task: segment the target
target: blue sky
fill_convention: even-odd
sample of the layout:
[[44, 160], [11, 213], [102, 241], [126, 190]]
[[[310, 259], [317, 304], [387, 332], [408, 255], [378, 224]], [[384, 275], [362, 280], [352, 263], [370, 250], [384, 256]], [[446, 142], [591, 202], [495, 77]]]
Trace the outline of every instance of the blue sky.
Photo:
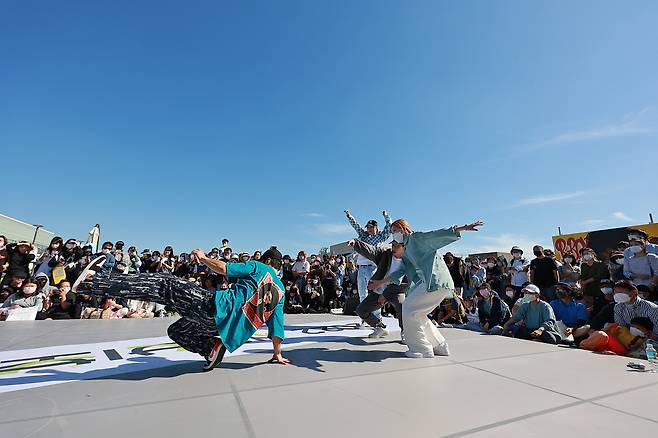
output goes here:
[[364, 222], [387, 208], [393, 217], [406, 217], [416, 229], [433, 229], [477, 219], [487, 221], [487, 227], [454, 245], [453, 251], [508, 249], [513, 244], [548, 243], [559, 225], [566, 232], [643, 223], [658, 201], [654, 180], [658, 153], [658, 59], [656, 54], [658, 4], [654, 2], [485, 1], [233, 2], [201, 1], [32, 2], [4, 1], [0, 21], [0, 145], [4, 160], [2, 213], [39, 224], [61, 235], [84, 237], [92, 224], [101, 222], [104, 238], [155, 248], [171, 243], [177, 251], [217, 245], [222, 237], [230, 238], [234, 249], [256, 250], [275, 244], [287, 252], [316, 249], [352, 237], [342, 212], [347, 207]]

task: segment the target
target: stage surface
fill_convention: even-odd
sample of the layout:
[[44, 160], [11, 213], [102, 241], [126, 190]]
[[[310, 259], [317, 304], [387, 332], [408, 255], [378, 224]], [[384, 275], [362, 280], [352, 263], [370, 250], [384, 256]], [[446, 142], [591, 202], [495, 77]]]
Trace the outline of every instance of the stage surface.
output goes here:
[[294, 335], [286, 342], [284, 353], [294, 364], [286, 366], [267, 364], [271, 352], [261, 336], [242, 353], [226, 357], [220, 368], [208, 373], [201, 372], [201, 362], [160, 340], [172, 319], [8, 322], [0, 326], [0, 376], [1, 436], [9, 438], [30, 437], [231, 437], [294, 438], [345, 437], [577, 437], [654, 436], [658, 427], [658, 374], [627, 371], [627, 358], [595, 355], [584, 351], [452, 329], [442, 329], [453, 354], [448, 358], [412, 359], [404, 357], [398, 331], [381, 340], [363, 339], [369, 331], [355, 329], [355, 318], [330, 315], [287, 315], [286, 324]]

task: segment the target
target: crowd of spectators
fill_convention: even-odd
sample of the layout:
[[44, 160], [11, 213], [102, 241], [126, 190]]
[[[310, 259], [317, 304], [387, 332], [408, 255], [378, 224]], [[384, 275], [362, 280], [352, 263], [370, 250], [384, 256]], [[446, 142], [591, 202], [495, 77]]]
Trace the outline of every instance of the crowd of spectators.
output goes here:
[[[641, 357], [646, 343], [658, 340], [658, 290], [658, 245], [651, 242], [642, 230], [631, 230], [627, 241], [621, 242], [606, 260], [599, 260], [596, 252], [589, 248], [564, 253], [558, 262], [552, 250], [534, 246], [532, 259], [525, 256], [523, 250], [516, 246], [511, 249], [511, 261], [501, 255], [481, 259], [476, 256], [461, 258], [449, 252], [443, 256], [455, 284], [454, 296], [445, 300], [428, 316], [439, 326], [451, 326], [498, 335], [505, 335], [555, 344], [565, 343], [593, 350]], [[102, 299], [76, 294], [70, 287], [87, 264], [102, 252], [108, 258], [102, 269], [106, 275], [165, 272], [185, 279], [211, 291], [226, 289], [234, 280], [214, 273], [187, 253], [176, 254], [170, 245], [161, 251], [145, 249], [140, 252], [133, 245], [126, 250], [123, 241], [103, 243], [99, 254], [75, 239], [54, 238], [48, 247], [40, 253], [29, 242], [7, 243], [5, 236], [0, 236], [0, 319], [5, 319], [14, 310], [30, 311], [36, 319], [85, 319], [150, 318], [170, 315], [163, 305], [135, 300], [117, 301], [111, 298]], [[358, 268], [352, 256], [306, 254], [301, 250], [294, 259], [285, 254], [280, 274], [286, 289], [285, 311], [289, 313], [350, 313], [358, 302], [357, 281]], [[225, 238], [221, 245], [210, 250], [209, 257], [234, 262], [260, 259], [261, 253], [235, 253]], [[382, 314], [394, 316], [393, 307], [385, 307]]]
[[429, 316], [440, 326], [451, 326], [493, 334], [504, 335], [554, 344], [561, 343], [596, 351], [643, 358], [647, 343], [658, 341], [658, 245], [650, 241], [643, 230], [630, 230], [627, 241], [622, 241], [606, 260], [600, 260], [593, 249], [585, 247], [576, 252], [568, 251], [558, 261], [552, 250], [534, 246], [532, 259], [525, 257], [522, 249], [516, 246], [511, 249], [512, 260], [500, 256], [459, 258], [448, 252], [444, 257], [455, 284], [455, 296], [447, 299]]

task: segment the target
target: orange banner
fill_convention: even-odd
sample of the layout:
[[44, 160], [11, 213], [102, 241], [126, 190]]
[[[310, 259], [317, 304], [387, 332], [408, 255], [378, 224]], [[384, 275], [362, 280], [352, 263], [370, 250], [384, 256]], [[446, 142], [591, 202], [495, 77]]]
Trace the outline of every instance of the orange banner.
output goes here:
[[616, 250], [619, 242], [628, 240], [628, 232], [634, 229], [639, 229], [645, 231], [649, 236], [649, 238], [658, 237], [658, 224], [644, 224], [633, 226], [607, 229], [561, 235], [552, 237], [556, 258], [561, 259], [565, 252], [572, 251], [577, 254], [582, 248], [589, 247], [595, 250], [599, 257], [605, 259], [609, 257], [610, 253]]

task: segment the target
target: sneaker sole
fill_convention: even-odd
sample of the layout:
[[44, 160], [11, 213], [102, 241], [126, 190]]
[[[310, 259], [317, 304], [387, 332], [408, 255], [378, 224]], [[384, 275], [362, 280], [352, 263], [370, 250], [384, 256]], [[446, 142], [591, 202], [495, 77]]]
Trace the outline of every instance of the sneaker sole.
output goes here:
[[103, 266], [107, 258], [105, 255], [101, 255], [93, 260], [86, 266], [82, 272], [75, 281], [71, 287], [72, 292], [76, 292], [81, 283], [85, 280], [87, 275], [91, 270], [99, 268]]
[[212, 370], [218, 366], [221, 362], [226, 352], [226, 347], [222, 344], [215, 359], [211, 362], [203, 366], [203, 370], [207, 372]]

